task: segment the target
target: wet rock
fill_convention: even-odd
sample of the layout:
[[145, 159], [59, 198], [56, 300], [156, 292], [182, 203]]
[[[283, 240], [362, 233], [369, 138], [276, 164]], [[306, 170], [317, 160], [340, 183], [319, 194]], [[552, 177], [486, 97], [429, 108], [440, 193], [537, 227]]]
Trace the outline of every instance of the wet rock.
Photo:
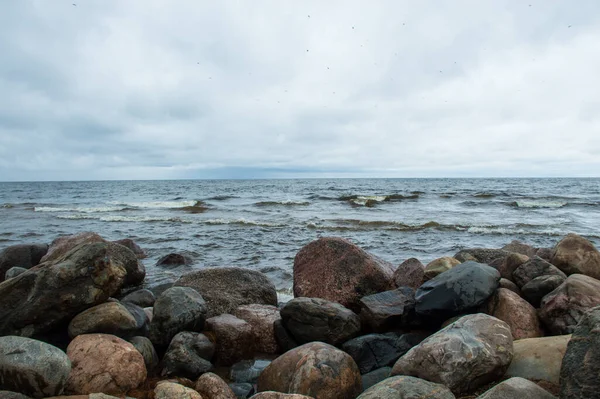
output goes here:
[[88, 394], [96, 392], [101, 392], [109, 394], [120, 395], [141, 385], [147, 377], [147, 373], [143, 358], [133, 345], [113, 335], [101, 334], [78, 335], [69, 345], [67, 349], [67, 354], [72, 364], [72, 369], [67, 382], [66, 391], [75, 394]]
[[20, 267], [25, 269], [29, 269], [34, 266], [40, 263], [41, 258], [45, 255], [48, 250], [48, 245], [44, 244], [21, 244], [5, 247], [0, 253], [0, 282], [4, 281], [6, 272], [13, 267]]
[[100, 333], [116, 335], [120, 337], [129, 337], [138, 330], [139, 326], [132, 314], [124, 306], [117, 302], [107, 302], [86, 310], [74, 317], [69, 325], [69, 336], [73, 338], [79, 335], [94, 333]]
[[390, 367], [384, 367], [377, 369], [362, 375], [362, 380], [363, 388], [365, 391], [374, 385], [390, 377], [392, 368]]
[[147, 337], [141, 336], [134, 336], [129, 341], [140, 353], [143, 357], [146, 368], [148, 375], [154, 374], [158, 367], [159, 363], [159, 358], [157, 353], [151, 341]]
[[0, 398], [5, 399], [32, 399], [28, 396], [24, 395], [20, 393], [2, 390], [0, 390]]
[[330, 345], [319, 342], [311, 342], [287, 352], [276, 359], [263, 371], [258, 380], [258, 392], [271, 391], [301, 394], [321, 399], [356, 398], [362, 390], [362, 380], [357, 366], [350, 356]]
[[504, 322], [491, 316], [483, 314], [466, 315], [443, 329], [429, 337], [409, 351], [397, 361], [392, 370], [392, 375], [407, 375], [414, 376], [445, 385], [456, 393], [463, 393], [475, 389], [501, 377], [509, 366], [513, 356], [513, 341], [509, 326]]
[[534, 257], [517, 268], [513, 273], [513, 281], [520, 287], [522, 287], [532, 280], [537, 277], [548, 275], [555, 275], [566, 278], [566, 275], [555, 266], [539, 257]]
[[58, 259], [62, 257], [76, 247], [82, 244], [106, 243], [104, 239], [98, 234], [91, 232], [84, 232], [76, 234], [58, 237], [53, 240], [46, 253], [40, 260], [41, 263]]
[[98, 243], [77, 247], [55, 262], [50, 262], [39, 265], [18, 276], [0, 284], [0, 335], [18, 335], [31, 337], [48, 331], [69, 321], [80, 312], [105, 301], [119, 290], [123, 284], [126, 272], [122, 267], [113, 262], [106, 243]]
[[337, 345], [358, 335], [360, 331], [361, 326], [359, 317], [355, 313], [339, 304], [334, 302], [319, 298], [309, 298], [302, 297], [291, 299], [281, 310], [281, 317], [283, 325], [291, 334], [297, 342], [301, 344], [314, 341], [322, 341], [333, 345]]
[[518, 295], [521, 295], [521, 292], [519, 288], [516, 284], [509, 280], [504, 278], [500, 278], [499, 288], [504, 288], [514, 292]]
[[416, 292], [415, 297], [416, 303], [415, 310], [418, 315], [429, 316], [433, 317], [440, 322], [450, 317], [470, 311], [485, 302], [495, 291], [499, 285], [500, 275], [497, 270], [489, 266], [471, 261], [467, 261], [423, 284]]
[[551, 261], [554, 253], [554, 249], [552, 248], [539, 248], [536, 253], [536, 256], [538, 256], [543, 259], [552, 263]]
[[558, 275], [543, 275], [545, 276], [540, 276], [533, 279], [523, 286], [521, 292], [523, 297], [532, 305], [537, 308], [539, 307], [544, 296], [545, 296], [560, 286], [566, 279], [565, 277]]
[[557, 399], [556, 397], [533, 382], [519, 377], [514, 377], [500, 383], [478, 397], [477, 399], [512, 399], [517, 398], [540, 399]]
[[230, 314], [224, 314], [206, 320], [206, 331], [210, 332], [212, 336], [214, 336], [216, 348], [215, 359], [215, 363], [219, 365], [226, 366], [231, 365], [239, 361], [252, 358], [255, 350], [253, 340], [252, 328], [249, 323]]
[[157, 399], [204, 399], [199, 393], [192, 389], [176, 383], [170, 382], [159, 382], [154, 390], [154, 398]]
[[415, 313], [415, 293], [413, 289], [408, 287], [402, 287], [395, 290], [387, 291], [367, 296], [360, 299], [360, 317], [363, 325], [368, 326], [371, 331], [378, 332], [388, 331], [411, 326], [418, 325]]
[[155, 298], [157, 298], [168, 289], [173, 287], [175, 283], [171, 282], [164, 282], [166, 283], [162, 283], [154, 285], [148, 287], [148, 290], [151, 291]]
[[304, 395], [296, 394], [286, 394], [278, 392], [270, 391], [266, 391], [268, 392], [261, 392], [251, 397], [254, 399], [313, 399], [312, 397]]
[[229, 386], [236, 396], [238, 398], [244, 399], [250, 397], [255, 393], [255, 389], [254, 385], [247, 383], [230, 383]]
[[397, 376], [386, 379], [363, 392], [357, 399], [416, 399], [420, 398], [437, 399], [455, 399], [455, 397], [449, 389], [445, 386], [422, 379], [409, 376]]
[[266, 360], [243, 360], [233, 365], [230, 370], [230, 380], [237, 383], [247, 383], [256, 384], [258, 378], [262, 372], [272, 361]]
[[180, 278], [174, 285], [194, 288], [202, 295], [206, 302], [208, 311], [207, 318], [227, 313], [231, 315], [239, 306], [251, 304], [277, 305], [277, 294], [273, 283], [264, 275], [258, 271], [235, 267], [220, 267], [218, 268], [208, 268], [193, 272]]
[[585, 398], [587, 399], [600, 398], [600, 357], [600, 307], [595, 307], [582, 317], [579, 323], [575, 329], [569, 342], [562, 363], [560, 374], [560, 399], [566, 399]]
[[273, 323], [274, 332], [276, 341], [282, 352], [286, 352], [298, 346], [299, 345], [291, 334], [283, 325], [283, 324], [280, 318]]
[[581, 274], [592, 277], [596, 279], [600, 279], [600, 253], [589, 240], [575, 234], [569, 234], [564, 238], [555, 246], [551, 260], [551, 262], [568, 275], [575, 274]]
[[211, 361], [215, 352], [215, 346], [204, 334], [192, 332], [179, 332], [172, 340], [161, 363], [162, 369], [161, 375], [170, 377], [174, 376], [188, 378], [192, 380], [197, 379], [200, 375], [213, 369]]
[[127, 302], [132, 303], [141, 307], [144, 308], [153, 306], [155, 301], [155, 296], [150, 290], [146, 289], [141, 289], [133, 292], [127, 295], [121, 299], [121, 302]]
[[130, 250], [135, 254], [138, 259], [142, 259], [146, 257], [146, 254], [144, 250], [137, 244], [131, 239], [127, 238], [123, 239], [122, 239], [114, 241], [113, 242], [120, 245], [124, 246]]
[[532, 246], [517, 240], [513, 240], [508, 244], [502, 247], [501, 250], [502, 250], [514, 253], [521, 254], [531, 257], [535, 256], [538, 250], [539, 249]]
[[513, 272], [519, 267], [525, 263], [530, 260], [530, 257], [522, 254], [512, 253], [504, 258], [497, 268], [500, 273], [502, 278], [509, 279], [507, 280], [513, 281]]
[[275, 337], [274, 326], [275, 321], [281, 319], [279, 310], [276, 307], [268, 305], [253, 304], [251, 305], [243, 305], [237, 308], [234, 313], [235, 316], [249, 323], [252, 329], [253, 341], [257, 352], [269, 354], [275, 354], [280, 352], [279, 346]]
[[518, 339], [539, 337], [543, 335], [537, 313], [533, 306], [512, 291], [500, 287], [496, 292], [488, 301], [486, 308], [486, 313], [499, 319], [507, 323], [510, 327], [513, 339], [518, 340]]
[[571, 337], [570, 335], [523, 339], [514, 341], [513, 345], [514, 355], [511, 363], [505, 374], [505, 377], [521, 377], [529, 380], [538, 381], [546, 381], [555, 384], [559, 384], [559, 379], [562, 360], [567, 349], [567, 345]]
[[293, 288], [295, 297], [321, 298], [338, 303], [352, 310], [358, 310], [360, 297], [369, 295], [395, 288], [392, 265], [364, 251], [353, 243], [341, 238], [321, 238], [303, 247], [295, 256], [293, 271], [294, 283]]
[[199, 332], [203, 329], [207, 312], [206, 304], [203, 298], [197, 291], [192, 288], [186, 287], [175, 287], [168, 289], [159, 296], [156, 301], [153, 308], [153, 317], [150, 326], [149, 338], [156, 346], [165, 346], [170, 343], [173, 337], [178, 333], [182, 331], [186, 331]]
[[511, 254], [511, 252], [499, 249], [477, 248], [472, 248], [466, 249], [460, 251], [452, 257], [461, 262], [473, 261], [479, 263], [486, 264], [490, 264], [495, 261], [499, 259], [503, 259]]
[[2, 336], [0, 340], [0, 389], [8, 390], [22, 393], [32, 397], [39, 398], [57, 395], [61, 393], [65, 385], [71, 369], [71, 363], [66, 354], [59, 349], [46, 343], [32, 339], [14, 336]]
[[409, 258], [398, 266], [393, 275], [394, 284], [398, 287], [402, 287], [404, 286], [412, 288], [416, 290], [424, 281], [424, 271], [425, 267], [417, 258]]
[[446, 271], [461, 263], [461, 262], [454, 258], [450, 257], [442, 257], [437, 259], [436, 259], [429, 263], [425, 268], [425, 280], [429, 280]]
[[564, 283], [543, 298], [540, 306], [539, 317], [550, 332], [554, 335], [562, 335], [572, 333], [581, 318], [587, 311], [596, 306], [600, 305], [600, 281], [584, 275], [578, 274], [573, 274], [568, 277]]
[[7, 279], [13, 278], [27, 271], [28, 269], [20, 267], [11, 267], [11, 268], [7, 270], [4, 277], [5, 277], [5, 280], [9, 280]]
[[236, 399], [236, 395], [223, 379], [214, 373], [208, 372], [209, 373], [202, 374], [195, 383], [195, 390], [201, 394], [204, 399]]
[[193, 260], [189, 257], [182, 254], [174, 253], [169, 254], [162, 257], [157, 261], [156, 266], [161, 267], [171, 267], [178, 266], [189, 265], [193, 264]]

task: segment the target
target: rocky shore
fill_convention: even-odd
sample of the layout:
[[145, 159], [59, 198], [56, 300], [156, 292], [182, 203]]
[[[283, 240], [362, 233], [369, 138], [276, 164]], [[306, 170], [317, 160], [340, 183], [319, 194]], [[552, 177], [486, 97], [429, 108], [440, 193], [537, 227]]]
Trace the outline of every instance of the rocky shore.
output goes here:
[[[50, 245], [28, 244], [9, 246], [0, 253], [0, 398], [89, 398], [224, 399], [245, 398], [268, 399], [363, 399], [470, 398], [489, 399], [600, 398], [600, 253], [587, 239], [571, 233], [551, 248], [535, 248], [516, 240], [499, 249], [470, 248], [424, 265], [413, 257], [396, 266], [381, 260], [342, 238], [321, 238], [298, 250], [293, 267], [293, 300], [279, 304], [274, 284], [261, 272], [237, 267], [207, 268], [188, 273], [172, 284], [145, 288], [144, 251], [129, 239], [111, 242], [92, 232], [56, 238]], [[186, 262], [184, 255], [170, 254], [160, 260], [166, 264]]]

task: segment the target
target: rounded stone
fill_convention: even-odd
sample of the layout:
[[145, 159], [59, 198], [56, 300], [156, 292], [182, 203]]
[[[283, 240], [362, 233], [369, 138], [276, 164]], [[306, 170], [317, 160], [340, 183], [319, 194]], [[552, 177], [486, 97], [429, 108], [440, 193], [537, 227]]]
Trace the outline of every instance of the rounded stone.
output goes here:
[[426, 280], [429, 280], [446, 271], [447, 271], [461, 263], [461, 262], [454, 258], [450, 257], [442, 257], [437, 259], [436, 259], [429, 263], [425, 268], [424, 276]]
[[416, 290], [424, 282], [424, 271], [425, 267], [417, 258], [409, 258], [398, 266], [398, 268], [394, 271], [393, 278], [394, 282], [397, 287], [409, 287]]
[[507, 323], [510, 327], [512, 335], [514, 340], [529, 338], [539, 337], [543, 335], [536, 310], [532, 305], [515, 293], [507, 289], [499, 288], [496, 292], [489, 300], [487, 304], [487, 313]]
[[170, 382], [159, 382], [154, 390], [154, 398], [157, 399], [204, 399], [199, 393], [192, 389], [176, 383]]
[[361, 394], [357, 399], [418, 399], [422, 398], [433, 399], [455, 399], [455, 397], [449, 389], [443, 385], [410, 376], [397, 376], [386, 379], [379, 383], [374, 385]]
[[233, 391], [223, 379], [214, 373], [209, 372], [201, 375], [197, 380], [195, 384], [195, 390], [201, 394], [204, 399], [237, 399], [237, 397]]
[[268, 354], [275, 354], [280, 352], [280, 348], [275, 337], [274, 327], [274, 323], [281, 318], [279, 310], [275, 307], [270, 305], [252, 304], [250, 305], [242, 305], [235, 310], [234, 315], [240, 319], [244, 320], [249, 323], [252, 329], [253, 340], [257, 352]]
[[94, 333], [100, 333], [116, 335], [122, 337], [129, 336], [136, 331], [139, 327], [133, 315], [121, 303], [115, 302], [107, 302], [88, 309], [74, 317], [69, 324], [68, 331], [70, 337], [73, 338], [79, 335]]
[[571, 335], [546, 337], [523, 339], [514, 341], [513, 346], [514, 355], [511, 363], [505, 374], [506, 377], [521, 377], [529, 380], [544, 381], [559, 385], [559, 379], [561, 366]]

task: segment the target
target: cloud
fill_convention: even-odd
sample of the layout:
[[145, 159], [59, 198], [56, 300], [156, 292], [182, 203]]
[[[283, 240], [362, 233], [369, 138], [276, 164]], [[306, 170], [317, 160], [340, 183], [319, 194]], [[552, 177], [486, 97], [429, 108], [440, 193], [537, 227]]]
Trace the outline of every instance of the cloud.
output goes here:
[[0, 180], [31, 180], [343, 176], [405, 177], [428, 176], [592, 176], [600, 169], [599, 69], [600, 55], [594, 50], [600, 38], [600, 6], [593, 0], [580, 1], [577, 8], [560, 1], [535, 1], [379, 2], [373, 5], [362, 2], [234, 2], [89, 0], [48, 2], [28, 1], [9, 3], [0, 17], [2, 63], [0, 67]]

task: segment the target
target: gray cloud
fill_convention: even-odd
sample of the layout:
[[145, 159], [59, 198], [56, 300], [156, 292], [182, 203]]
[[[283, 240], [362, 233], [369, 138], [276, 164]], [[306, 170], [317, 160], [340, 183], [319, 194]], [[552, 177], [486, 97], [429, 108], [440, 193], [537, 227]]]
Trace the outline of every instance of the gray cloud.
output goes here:
[[132, 0], [97, 0], [45, 2], [30, 0], [6, 4], [0, 17], [0, 53], [0, 180], [116, 179], [231, 177], [356, 176], [592, 176], [600, 169], [600, 94], [600, 55], [595, 49], [600, 38], [600, 4], [593, 0], [581, 0], [576, 7], [561, 1], [482, 1], [364, 2], [273, 1], [235, 2]]

